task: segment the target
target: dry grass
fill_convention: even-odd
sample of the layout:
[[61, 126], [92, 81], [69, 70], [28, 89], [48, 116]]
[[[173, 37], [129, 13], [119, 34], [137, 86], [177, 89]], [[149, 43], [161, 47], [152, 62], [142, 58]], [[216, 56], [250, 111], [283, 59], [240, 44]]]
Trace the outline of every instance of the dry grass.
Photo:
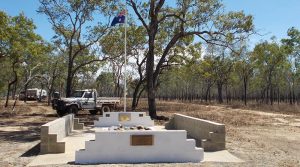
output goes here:
[[[210, 120], [222, 123], [227, 125], [234, 126], [260, 125], [266, 125], [269, 121], [270, 116], [258, 114], [244, 110], [240, 110], [229, 108], [225, 106], [215, 106], [198, 104], [184, 103], [176, 101], [169, 102], [165, 101], [157, 101], [157, 110], [159, 115], [170, 117], [175, 113], [178, 113], [191, 116], [198, 118]], [[138, 109], [137, 110], [143, 111], [147, 111], [147, 101], [142, 100]]]

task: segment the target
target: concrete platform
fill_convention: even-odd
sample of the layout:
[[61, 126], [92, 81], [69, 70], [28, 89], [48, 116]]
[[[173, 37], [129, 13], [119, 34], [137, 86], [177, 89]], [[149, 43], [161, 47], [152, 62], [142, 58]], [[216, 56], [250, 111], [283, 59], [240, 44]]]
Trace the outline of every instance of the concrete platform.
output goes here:
[[[75, 151], [85, 148], [85, 141], [94, 140], [95, 138], [95, 134], [93, 129], [89, 127], [88, 127], [84, 129], [86, 130], [77, 131], [64, 139], [66, 143], [66, 151], [65, 153], [53, 154], [49, 154], [39, 155], [30, 163], [26, 166], [34, 166], [49, 165], [70, 164], [74, 164], [75, 160]], [[223, 151], [209, 152], [205, 152], [204, 155], [204, 162], [235, 162], [239, 163], [240, 162], [245, 162], [230, 153], [226, 150], [221, 150]]]
[[75, 159], [75, 151], [81, 149], [85, 148], [85, 141], [94, 140], [95, 138], [95, 132], [88, 128], [83, 131], [78, 131], [74, 130], [74, 133], [67, 137], [63, 140], [66, 144], [65, 153], [51, 154], [43, 154], [39, 155], [30, 163], [26, 166], [37, 166], [44, 165], [63, 164], [74, 163]]
[[223, 151], [208, 152], [204, 152], [204, 162], [235, 162], [240, 163], [244, 162], [244, 161], [231, 154], [231, 153], [226, 150], [221, 150]]

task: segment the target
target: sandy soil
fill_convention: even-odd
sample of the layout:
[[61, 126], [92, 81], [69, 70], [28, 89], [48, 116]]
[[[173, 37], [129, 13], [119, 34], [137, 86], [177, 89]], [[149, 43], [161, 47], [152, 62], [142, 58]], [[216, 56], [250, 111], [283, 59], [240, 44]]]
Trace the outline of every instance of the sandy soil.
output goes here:
[[[299, 113], [290, 113], [286, 114], [283, 112], [248, 110], [219, 105], [213, 106], [197, 104], [189, 104], [177, 102], [163, 102], [161, 101], [157, 103], [158, 114], [170, 117], [175, 113], [180, 113], [188, 115], [211, 120], [226, 124], [227, 142], [227, 149], [234, 155], [244, 160], [246, 163], [217, 163], [207, 162], [199, 164], [142, 164], [130, 165], [126, 164], [118, 165], [98, 165], [101, 166], [191, 166], [300, 166], [300, 118]], [[40, 126], [45, 123], [57, 118], [54, 110], [42, 103], [30, 102], [26, 104], [22, 102], [18, 102], [16, 111], [12, 113], [10, 110], [2, 108], [2, 104], [0, 110], [0, 147], [2, 151], [0, 153], [0, 166], [25, 166], [36, 157], [39, 151], [39, 140]], [[98, 116], [90, 116], [85, 110], [78, 115], [82, 122], [89, 124]], [[142, 101], [140, 110], [144, 110], [144, 105]], [[165, 122], [155, 122], [162, 125]], [[72, 166], [70, 165], [62, 165], [65, 166]]]

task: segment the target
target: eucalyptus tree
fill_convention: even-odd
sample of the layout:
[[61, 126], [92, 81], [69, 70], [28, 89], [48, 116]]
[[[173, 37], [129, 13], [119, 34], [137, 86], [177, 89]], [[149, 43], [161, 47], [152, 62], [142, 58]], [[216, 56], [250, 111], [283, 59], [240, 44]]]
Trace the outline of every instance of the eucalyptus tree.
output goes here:
[[145, 34], [147, 34], [142, 26], [134, 26], [132, 25], [129, 29], [129, 36], [128, 41], [129, 49], [128, 47], [129, 52], [129, 56], [130, 56], [133, 62], [129, 64], [134, 68], [132, 69], [135, 69], [133, 78], [136, 78], [134, 83], [133, 84], [134, 87], [132, 97], [133, 97], [131, 106], [132, 110], [135, 110], [139, 102], [140, 97], [144, 91], [145, 89], [145, 56], [144, 56], [147, 51], [146, 45], [147, 41]]
[[112, 96], [114, 92], [113, 88], [114, 84], [114, 82], [113, 73], [112, 72], [102, 72], [97, 78], [96, 80], [97, 88], [98, 91], [101, 96]]
[[245, 52], [244, 54], [243, 52], [239, 59], [235, 62], [234, 67], [235, 72], [237, 73], [239, 77], [243, 84], [243, 96], [244, 104], [247, 105], [247, 93], [248, 89], [249, 81], [253, 74], [253, 65], [251, 60], [250, 59], [250, 52]]
[[205, 56], [202, 61], [201, 61], [199, 65], [197, 74], [200, 76], [201, 76], [204, 88], [204, 98], [206, 102], [211, 100], [211, 89], [214, 84], [215, 84], [216, 80], [215, 77], [216, 79], [215, 73], [213, 73], [214, 70], [216, 65], [213, 57], [207, 56]]
[[43, 41], [37, 41], [39, 42], [32, 45], [28, 45], [28, 51], [23, 54], [23, 61], [21, 64], [22, 72], [23, 76], [22, 81], [22, 88], [25, 92], [25, 96], [24, 100], [26, 103], [27, 99], [27, 90], [29, 85], [33, 80], [38, 78], [43, 75], [44, 72], [45, 74], [45, 66], [46, 68], [45, 62], [49, 62], [48, 55], [50, 51], [50, 45], [47, 43]]
[[276, 83], [278, 83], [280, 79], [276, 76], [279, 76], [281, 72], [285, 71], [287, 70], [283, 70], [287, 67], [288, 60], [287, 62], [287, 51], [285, 47], [279, 44], [275, 41], [274, 40], [271, 42], [267, 42], [267, 41], [260, 43], [256, 45], [252, 54], [251, 53], [251, 58], [254, 64], [256, 74], [255, 75], [260, 77], [261, 88], [262, 90], [261, 91], [262, 99], [267, 101], [265, 102], [267, 103], [271, 102], [270, 103], [272, 106], [274, 100], [274, 96]]
[[299, 60], [300, 58], [300, 31], [294, 27], [293, 27], [289, 29], [287, 33], [288, 37], [289, 38], [283, 39], [282, 40], [283, 44], [285, 44], [285, 45], [290, 48], [288, 48], [291, 54]]
[[4, 70], [1, 70], [0, 72], [0, 76], [1, 80], [0, 81], [0, 92], [3, 92], [4, 90], [4, 86], [6, 85], [5, 81], [6, 73], [5, 71], [7, 70], [8, 63], [9, 62], [4, 59], [6, 57], [7, 53], [7, 45], [9, 37], [8, 31], [9, 25], [8, 27], [9, 22], [9, 18], [7, 14], [1, 11], [0, 12], [0, 48], [0, 68]]
[[290, 104], [295, 103], [296, 99], [295, 90], [300, 78], [300, 31], [297, 29], [293, 27], [287, 31], [288, 38], [282, 40], [283, 45], [285, 46], [287, 50], [289, 55], [288, 59], [291, 65], [290, 70], [288, 73], [287, 78], [289, 84], [289, 88]]
[[5, 13], [1, 12], [1, 17], [5, 20], [0, 20], [6, 24], [2, 24], [0, 29], [5, 30], [6, 36], [7, 39], [1, 40], [1, 49], [2, 54], [5, 53], [4, 61], [7, 67], [5, 77], [7, 84], [7, 90], [5, 107], [9, 106], [8, 105], [8, 101], [11, 90], [14, 84], [14, 91], [15, 93], [17, 88], [16, 85], [20, 79], [20, 75], [22, 72], [22, 65], [27, 62], [28, 63], [32, 63], [36, 60], [29, 60], [28, 56], [29, 57], [39, 56], [43, 54], [43, 50], [44, 46], [42, 38], [34, 32], [35, 28], [36, 28], [33, 22], [29, 19], [22, 13], [17, 16], [11, 17], [6, 15]]
[[[130, 23], [127, 29], [127, 61], [132, 68], [134, 74], [133, 78], [136, 78], [134, 83], [130, 83], [134, 90], [133, 93], [132, 109], [134, 110], [136, 107], [140, 96], [144, 89], [143, 86], [145, 80], [144, 69], [145, 63], [145, 59], [143, 55], [146, 49], [145, 48], [146, 41], [145, 30], [140, 26], [134, 25], [129, 18]], [[114, 59], [111, 59], [110, 62], [113, 72], [115, 92], [115, 96], [120, 96], [120, 90], [121, 78], [125, 76], [122, 75], [122, 69], [124, 69], [124, 38], [124, 26], [117, 27], [112, 31], [104, 36], [100, 42], [101, 47], [104, 54], [109, 55], [109, 57], [114, 57]]]
[[[7, 44], [9, 41], [9, 28], [10, 20], [9, 16], [5, 13], [6, 12], [0, 11], [0, 40], [1, 38], [0, 43], [0, 59], [6, 58], [4, 57], [7, 56], [8, 49]], [[4, 61], [0, 61], [1, 64]]]
[[212, 71], [210, 71], [212, 77], [213, 75], [213, 81], [216, 85], [218, 94], [217, 99], [219, 103], [223, 103], [223, 88], [225, 84], [227, 86], [230, 75], [233, 69], [234, 59], [229, 50], [222, 46], [210, 45], [207, 49], [207, 52], [206, 57], [210, 57], [210, 61], [212, 61]]
[[59, 79], [62, 78], [66, 71], [63, 67], [64, 67], [64, 63], [63, 56], [59, 55], [56, 55], [54, 50], [53, 49], [51, 53], [49, 50], [49, 53], [45, 54], [46, 56], [46, 62], [48, 62], [47, 64], [43, 65], [43, 73], [35, 77], [39, 79], [43, 82], [47, 90], [48, 96], [47, 102], [49, 106], [50, 105], [51, 99], [52, 96], [56, 88], [56, 91], [58, 86], [59, 88]]
[[[108, 57], [103, 57], [96, 45], [99, 41], [107, 32], [109, 30], [110, 22], [109, 18], [116, 11], [115, 1], [101, 1], [79, 0], [40, 0], [39, 12], [48, 16], [49, 21], [52, 25], [52, 27], [56, 34], [53, 38], [55, 45], [63, 52], [67, 54], [66, 96], [70, 96], [72, 89], [72, 85], [73, 79], [77, 72], [86, 65], [100, 61], [104, 61]], [[90, 58], [91, 52], [87, 55], [81, 54], [86, 50], [94, 50], [94, 54]], [[96, 16], [99, 21], [98, 22], [94, 19]]]
[[[222, 3], [218, 0], [210, 0], [206, 1], [200, 0], [177, 0], [176, 3], [169, 4], [164, 0], [136, 1], [138, 0], [127, 0], [127, 2], [132, 8], [135, 14], [147, 32], [148, 42], [148, 51], [146, 55], [146, 75], [148, 99], [149, 115], [153, 118], [157, 118], [156, 111], [156, 105], [155, 100], [157, 83], [160, 72], [165, 63], [168, 56], [171, 50], [180, 39], [190, 36], [197, 36], [197, 38], [205, 42], [226, 46], [230, 43], [244, 37], [253, 31], [252, 16], [247, 16], [242, 12], [234, 12], [224, 13]], [[156, 42], [158, 38], [164, 36], [164, 42], [157, 45]], [[154, 60], [158, 60], [157, 64]]]

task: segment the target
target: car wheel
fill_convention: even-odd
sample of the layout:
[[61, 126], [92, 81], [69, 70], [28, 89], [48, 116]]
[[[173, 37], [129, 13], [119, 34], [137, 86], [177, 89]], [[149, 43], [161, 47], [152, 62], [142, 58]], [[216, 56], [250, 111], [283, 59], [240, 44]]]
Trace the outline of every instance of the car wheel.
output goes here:
[[61, 117], [65, 115], [67, 113], [63, 110], [56, 110], [57, 113], [59, 117]]
[[69, 108], [69, 113], [72, 113], [76, 115], [78, 112], [78, 107], [75, 105], [71, 105]]
[[98, 111], [96, 110], [89, 110], [90, 114], [92, 115], [96, 115]]
[[102, 113], [106, 112], [110, 112], [111, 110], [109, 106], [106, 105], [101, 108]]

